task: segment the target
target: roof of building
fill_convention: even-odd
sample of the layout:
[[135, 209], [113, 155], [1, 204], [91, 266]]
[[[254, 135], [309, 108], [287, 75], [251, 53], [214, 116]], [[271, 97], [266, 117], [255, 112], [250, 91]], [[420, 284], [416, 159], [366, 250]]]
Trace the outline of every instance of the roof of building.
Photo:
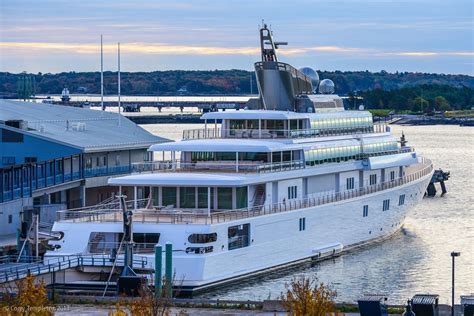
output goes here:
[[0, 124], [10, 120], [23, 120], [28, 124], [24, 132], [40, 137], [67, 144], [81, 149], [87, 152], [95, 152], [107, 150], [146, 148], [153, 144], [170, 141], [169, 139], [155, 136], [126, 118], [116, 113], [60, 105], [6, 100], [0, 100]]

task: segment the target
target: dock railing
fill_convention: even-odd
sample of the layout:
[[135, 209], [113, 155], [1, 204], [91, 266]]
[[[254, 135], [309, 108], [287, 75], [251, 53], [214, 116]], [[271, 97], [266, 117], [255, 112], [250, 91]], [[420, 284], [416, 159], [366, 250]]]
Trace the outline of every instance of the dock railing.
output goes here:
[[[50, 273], [72, 268], [84, 266], [112, 267], [114, 259], [110, 256], [98, 255], [70, 255], [68, 256], [47, 257], [40, 262], [28, 263], [30, 264], [10, 265], [0, 266], [0, 284], [3, 283], [17, 280], [25, 277], [29, 274], [34, 276], [43, 274]], [[133, 267], [145, 269], [149, 267], [148, 258], [144, 256], [139, 256], [135, 255], [132, 263]], [[117, 258], [117, 264], [122, 265], [124, 264], [124, 258], [122, 256]]]
[[[209, 216], [206, 209], [181, 209], [173, 208], [169, 209], [163, 208], [139, 208], [133, 211], [133, 222], [150, 223], [189, 224], [211, 224], [220, 223], [252, 217], [279, 213], [338, 202], [367, 195], [401, 186], [425, 178], [430, 180], [433, 170], [433, 165], [429, 159], [420, 158], [421, 162], [418, 170], [399, 178], [377, 184], [340, 192], [336, 192], [318, 197], [311, 197], [286, 201], [272, 204], [267, 204], [232, 210], [224, 210], [212, 211]], [[58, 212], [58, 221], [81, 222], [118, 222], [122, 221], [122, 216], [119, 210], [115, 209], [106, 209], [94, 211], [92, 208], [88, 210], [64, 211]], [[133, 201], [127, 201], [127, 203], [133, 203]]]

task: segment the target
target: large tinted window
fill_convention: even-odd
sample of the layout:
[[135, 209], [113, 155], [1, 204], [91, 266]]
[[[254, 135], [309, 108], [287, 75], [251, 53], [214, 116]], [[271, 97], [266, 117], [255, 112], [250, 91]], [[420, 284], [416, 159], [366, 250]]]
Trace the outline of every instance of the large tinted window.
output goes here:
[[237, 188], [236, 189], [236, 208], [247, 208], [248, 206], [248, 200], [247, 187], [239, 187]]
[[195, 187], [181, 187], [180, 190], [180, 207], [183, 208], [195, 208], [196, 206], [196, 202]]
[[250, 224], [244, 224], [242, 225], [232, 226], [228, 228], [228, 249], [230, 250], [237, 249], [249, 246], [250, 242]]
[[2, 142], [11, 142], [16, 143], [25, 141], [24, 140], [24, 135], [20, 133], [17, 132], [4, 129], [2, 129]]
[[163, 206], [173, 205], [176, 206], [177, 196], [177, 191], [175, 187], [163, 187], [162, 190], [162, 202]]
[[232, 188], [218, 188], [218, 209], [232, 209]]

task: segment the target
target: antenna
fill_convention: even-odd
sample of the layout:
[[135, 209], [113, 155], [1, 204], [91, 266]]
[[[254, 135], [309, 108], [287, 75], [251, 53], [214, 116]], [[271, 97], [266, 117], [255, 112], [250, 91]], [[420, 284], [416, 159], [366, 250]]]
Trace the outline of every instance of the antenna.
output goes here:
[[118, 119], [118, 125], [121, 126], [121, 87], [120, 66], [120, 41], [118, 44], [118, 114], [119, 112]]
[[103, 79], [103, 37], [101, 34], [101, 108], [103, 112], [106, 109], [104, 108], [103, 95], [104, 86]]

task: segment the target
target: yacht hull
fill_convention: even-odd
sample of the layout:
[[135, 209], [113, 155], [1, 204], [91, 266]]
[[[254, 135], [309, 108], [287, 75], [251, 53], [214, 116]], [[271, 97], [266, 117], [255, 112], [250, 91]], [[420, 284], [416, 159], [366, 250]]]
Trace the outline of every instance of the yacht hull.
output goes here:
[[[407, 212], [417, 204], [423, 197], [432, 174], [432, 172], [417, 180], [392, 188], [342, 201], [284, 212], [247, 218], [216, 224], [165, 224], [141, 223], [138, 217], [134, 222], [134, 232], [152, 233], [160, 233], [160, 243], [172, 242], [173, 246], [173, 270], [175, 274], [175, 284], [185, 292], [202, 290], [278, 268], [282, 268], [309, 260], [318, 260], [335, 256], [360, 246], [386, 239], [399, 230], [403, 225]], [[122, 223], [100, 223], [90, 222], [78, 223], [56, 222], [53, 230], [65, 232], [63, 240], [57, 242], [62, 248], [46, 255], [89, 254], [87, 250], [88, 239], [91, 232], [107, 232], [118, 233], [122, 232]], [[249, 245], [238, 249], [228, 250], [228, 227], [250, 223], [250, 236]], [[197, 245], [189, 243], [188, 236], [193, 233], [213, 233], [217, 233], [217, 240], [203, 246], [213, 246], [213, 252], [200, 254], [186, 252], [186, 248]], [[154, 253], [139, 254], [148, 257], [149, 268], [154, 268]], [[383, 210], [383, 200], [391, 199], [391, 204], [388, 210]], [[405, 194], [404, 204], [399, 205], [399, 196]], [[305, 218], [305, 228], [301, 230], [300, 218]], [[368, 205], [368, 215], [363, 217], [364, 205]]]

